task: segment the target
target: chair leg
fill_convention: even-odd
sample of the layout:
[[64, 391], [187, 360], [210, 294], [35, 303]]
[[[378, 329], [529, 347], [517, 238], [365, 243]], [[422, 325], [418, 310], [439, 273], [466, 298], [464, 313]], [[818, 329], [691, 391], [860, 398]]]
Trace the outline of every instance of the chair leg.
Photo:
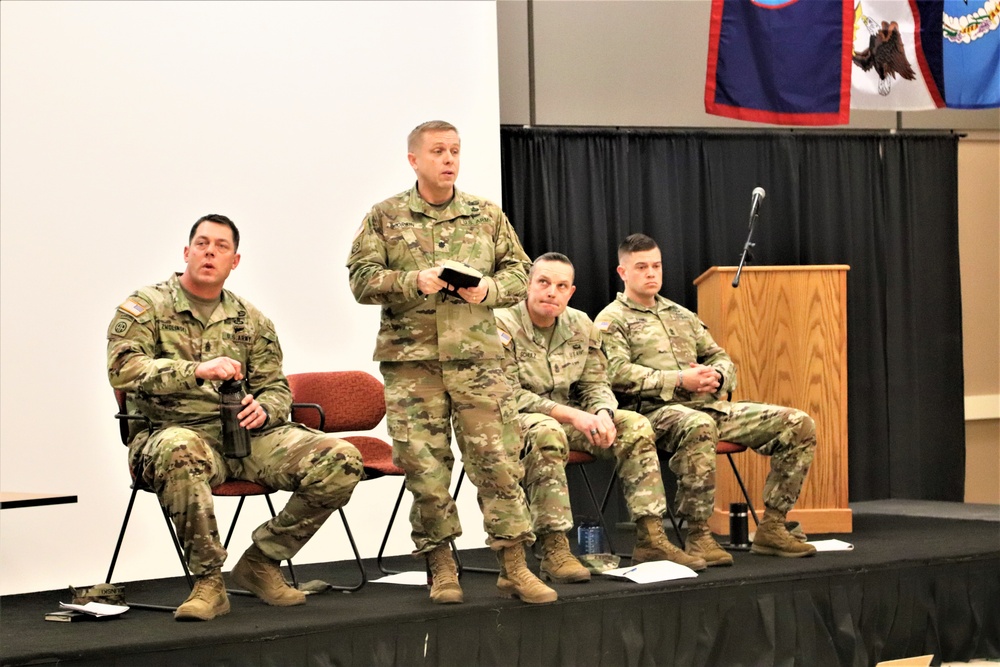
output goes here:
[[750, 512], [753, 517], [756, 526], [760, 526], [760, 522], [748, 492], [731, 454], [726, 454], [735, 477], [740, 487]]
[[[246, 496], [240, 496], [233, 518], [231, 522], [225, 539], [223, 543], [223, 548], [227, 550], [246, 498]], [[298, 583], [291, 558], [286, 560], [293, 587], [297, 587]], [[276, 517], [276, 512], [269, 493], [263, 494], [271, 517]], [[238, 589], [227, 589], [228, 593], [236, 595], [253, 595], [249, 591]]]
[[[111, 584], [114, 571], [134, 505], [140, 487], [134, 482], [125, 515], [105, 581]], [[167, 512], [161, 505], [161, 510], [166, 520], [171, 538], [180, 561], [189, 587], [193, 587], [193, 580], [186, 566], [183, 556], [183, 552]], [[172, 612], [176, 610], [176, 606], [161, 605], [137, 602], [129, 600], [128, 605], [133, 608]]]
[[133, 485], [126, 511], [119, 535], [116, 544], [105, 581], [111, 584], [113, 574], [120, 551], [138, 490], [137, 486]]
[[679, 519], [677, 518], [669, 499], [666, 499], [667, 514], [676, 536], [683, 546], [684, 542], [681, 533], [681, 528], [683, 524], [683, 518]]
[[[223, 543], [223, 548], [228, 550], [228, 546], [232, 537], [241, 511], [246, 498], [246, 496], [240, 496], [234, 515], [229, 527], [227, 534]], [[269, 496], [265, 495], [268, 500], [268, 504], [271, 511], [271, 516], [274, 517], [275, 515], [273, 508], [270, 501]]]
[[348, 585], [330, 585], [331, 589], [340, 591], [353, 592], [361, 589], [367, 582], [367, 574], [348, 523], [346, 516], [342, 508], [338, 510], [352, 549], [357, 567], [358, 567], [360, 575], [360, 581], [356, 584], [352, 586]]
[[611, 535], [611, 531], [607, 527], [604, 515], [604, 509], [616, 480], [618, 467], [616, 462], [612, 475], [612, 477], [605, 492], [602, 502], [599, 504], [588, 475], [583, 465], [577, 466], [582, 476], [592, 503], [598, 514], [598, 521], [604, 533], [608, 546], [609, 552], [614, 555], [616, 552]]
[[401, 503], [405, 490], [405, 480], [401, 483], [399, 492], [391, 514], [389, 520], [387, 527], [380, 546], [376, 561], [377, 567], [381, 573], [387, 575], [401, 573], [397, 570], [391, 570], [385, 567], [383, 563], [385, 549]]
[[[294, 586], [298, 586], [297, 578], [294, 571], [294, 567], [291, 559], [287, 559], [286, 561], [291, 579]], [[265, 500], [272, 518], [276, 518], [276, 513], [271, 498], [270, 494], [265, 494]], [[245, 497], [241, 497], [240, 503], [234, 515], [233, 522], [230, 531], [230, 536], [233, 530]], [[228, 536], [227, 538], [227, 545], [228, 543]]]

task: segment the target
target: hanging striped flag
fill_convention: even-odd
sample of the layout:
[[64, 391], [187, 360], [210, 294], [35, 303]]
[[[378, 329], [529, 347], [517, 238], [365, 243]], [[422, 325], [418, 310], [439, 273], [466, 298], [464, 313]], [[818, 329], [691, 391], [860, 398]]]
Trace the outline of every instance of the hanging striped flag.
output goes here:
[[844, 124], [848, 123], [851, 77], [851, 44], [854, 7], [851, 0], [712, 0], [705, 106], [708, 113], [746, 120], [778, 124], [815, 125]]

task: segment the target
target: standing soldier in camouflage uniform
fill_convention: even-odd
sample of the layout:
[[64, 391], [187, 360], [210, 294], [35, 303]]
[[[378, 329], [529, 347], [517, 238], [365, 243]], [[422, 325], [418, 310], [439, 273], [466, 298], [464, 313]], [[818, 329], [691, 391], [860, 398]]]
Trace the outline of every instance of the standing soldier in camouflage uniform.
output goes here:
[[[410, 516], [416, 555], [425, 554], [431, 577], [430, 599], [436, 603], [459, 603], [464, 601], [450, 544], [462, 531], [449, 487], [454, 461], [451, 451], [452, 426], [470, 480], [476, 485], [488, 543], [500, 562], [499, 592], [533, 604], [556, 601], [557, 594], [526, 568], [524, 546], [535, 541], [521, 484], [522, 470], [518, 460], [520, 437], [513, 396], [502, 370], [503, 352], [496, 331], [492, 308], [514, 305], [524, 297], [528, 260], [507, 218], [495, 204], [461, 192], [455, 186], [460, 160], [460, 140], [455, 126], [442, 121], [432, 121], [416, 127], [408, 137], [408, 159], [418, 178], [414, 187], [375, 205], [358, 230], [348, 261], [350, 284], [358, 303], [381, 305], [381, 323], [374, 356], [386, 381], [387, 428], [393, 442], [394, 460], [406, 473], [406, 485], [414, 497]], [[458, 260], [483, 275], [476, 286], [455, 289], [440, 278], [444, 260]]]
[[646, 418], [632, 411], [620, 410], [607, 378], [606, 359], [602, 351], [600, 334], [586, 313], [566, 306], [575, 290], [573, 264], [564, 254], [552, 252], [540, 256], [531, 267], [526, 301], [496, 313], [500, 339], [506, 350], [506, 372], [515, 391], [524, 438], [523, 460], [535, 531], [542, 538], [542, 575], [557, 583], [588, 581], [591, 574], [572, 556], [565, 533], [573, 527], [565, 470], [569, 449], [584, 451], [601, 458], [615, 458], [629, 512], [637, 527], [637, 541], [632, 560], [636, 563], [654, 560], [671, 560], [700, 571], [707, 566], [701, 558], [692, 557], [671, 544], [664, 533], [662, 519], [667, 507], [652, 429]]
[[[251, 304], [223, 287], [228, 275], [239, 263], [239, 231], [227, 217], [213, 214], [199, 219], [192, 228], [184, 256], [186, 270], [161, 283], [135, 291], [118, 309], [108, 329], [108, 377], [113, 388], [127, 392], [130, 412], [137, 411], [152, 423], [152, 431], [135, 429], [129, 444], [130, 463], [138, 479], [152, 489], [170, 514], [196, 582], [190, 597], [173, 614], [177, 620], [209, 620], [231, 610], [221, 572], [227, 554], [220, 541], [213, 506], [212, 487], [229, 479], [247, 480], [294, 493], [279, 514], [253, 531], [253, 543], [233, 569], [232, 580], [273, 606], [303, 605], [306, 595], [286, 584], [277, 563], [293, 556], [334, 511], [347, 503], [364, 470], [360, 455], [350, 443], [287, 421], [291, 403], [290, 389], [282, 370], [282, 354], [272, 322]], [[217, 382], [244, 379], [248, 392], [238, 417], [251, 434], [251, 454], [244, 459], [224, 458]]]
[[786, 514], [794, 505], [813, 459], [816, 442], [814, 421], [809, 415], [797, 409], [751, 402], [730, 403], [726, 398], [736, 386], [736, 367], [695, 314], [658, 294], [662, 284], [662, 257], [655, 240], [641, 233], [628, 236], [619, 247], [619, 273], [626, 289], [597, 316], [597, 327], [604, 332], [603, 343], [609, 362], [609, 375], [614, 390], [631, 398], [630, 404], [649, 418], [660, 446], [672, 454], [669, 464], [678, 481], [676, 498], [678, 513], [688, 521], [687, 553], [704, 558], [709, 565], [731, 565], [734, 559], [717, 544], [706, 523], [714, 507], [716, 460], [716, 444], [720, 439], [740, 444], [771, 457], [771, 469], [764, 487], [765, 514], [753, 541], [752, 552], [792, 558], [815, 554], [815, 548], [790, 534], [785, 525]]

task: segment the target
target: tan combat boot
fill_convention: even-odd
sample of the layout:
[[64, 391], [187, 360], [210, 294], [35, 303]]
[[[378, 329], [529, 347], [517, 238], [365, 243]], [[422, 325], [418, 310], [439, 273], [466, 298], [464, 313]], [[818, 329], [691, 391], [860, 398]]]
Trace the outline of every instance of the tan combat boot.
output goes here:
[[525, 560], [524, 548], [521, 544], [503, 548], [497, 552], [497, 559], [500, 566], [500, 574], [498, 578], [497, 585], [500, 596], [504, 598], [519, 597], [524, 603], [539, 604], [555, 602], [558, 598], [556, 591], [548, 587], [528, 569]]
[[692, 557], [702, 558], [709, 567], [716, 566], [732, 566], [734, 561], [733, 557], [720, 546], [714, 538], [707, 522], [689, 522], [686, 540], [686, 547], [685, 552]]
[[790, 558], [811, 556], [816, 553], [815, 547], [798, 539], [790, 533], [786, 527], [784, 514], [770, 508], [765, 511], [764, 519], [758, 527], [751, 548], [752, 553]]
[[243, 555], [231, 573], [231, 578], [238, 587], [248, 590], [269, 605], [278, 606], [292, 606], [304, 604], [306, 600], [305, 593], [294, 588], [287, 583], [282, 574], [278, 562], [268, 557], [254, 544]]
[[559, 583], [571, 583], [588, 582], [591, 578], [590, 572], [577, 559], [570, 550], [567, 538], [564, 533], [550, 533], [542, 536], [542, 550], [543, 556], [540, 568], [543, 579]]
[[641, 517], [636, 523], [637, 529], [637, 540], [632, 557], [632, 563], [637, 564], [649, 561], [666, 560], [680, 564], [696, 571], [704, 570], [707, 566], [702, 558], [689, 555], [671, 543], [664, 532], [661, 518], [654, 516]]
[[207, 621], [219, 616], [226, 614], [231, 610], [223, 578], [219, 571], [196, 578], [193, 590], [187, 599], [174, 611], [174, 619], [180, 621]]
[[427, 563], [430, 577], [430, 598], [433, 603], [440, 604], [455, 604], [464, 602], [464, 596], [459, 582], [457, 568], [449, 544], [438, 545], [433, 551], [426, 554]]

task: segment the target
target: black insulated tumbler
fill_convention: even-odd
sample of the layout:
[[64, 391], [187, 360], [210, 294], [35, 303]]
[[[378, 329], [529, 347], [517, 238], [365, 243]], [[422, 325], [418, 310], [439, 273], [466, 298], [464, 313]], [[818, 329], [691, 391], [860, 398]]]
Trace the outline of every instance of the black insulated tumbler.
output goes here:
[[223, 381], [219, 389], [220, 399], [220, 414], [223, 430], [222, 436], [224, 456], [228, 458], [243, 458], [249, 455], [251, 450], [250, 437], [248, 430], [240, 425], [239, 414], [244, 408], [242, 401], [246, 395], [241, 382], [231, 379]]

